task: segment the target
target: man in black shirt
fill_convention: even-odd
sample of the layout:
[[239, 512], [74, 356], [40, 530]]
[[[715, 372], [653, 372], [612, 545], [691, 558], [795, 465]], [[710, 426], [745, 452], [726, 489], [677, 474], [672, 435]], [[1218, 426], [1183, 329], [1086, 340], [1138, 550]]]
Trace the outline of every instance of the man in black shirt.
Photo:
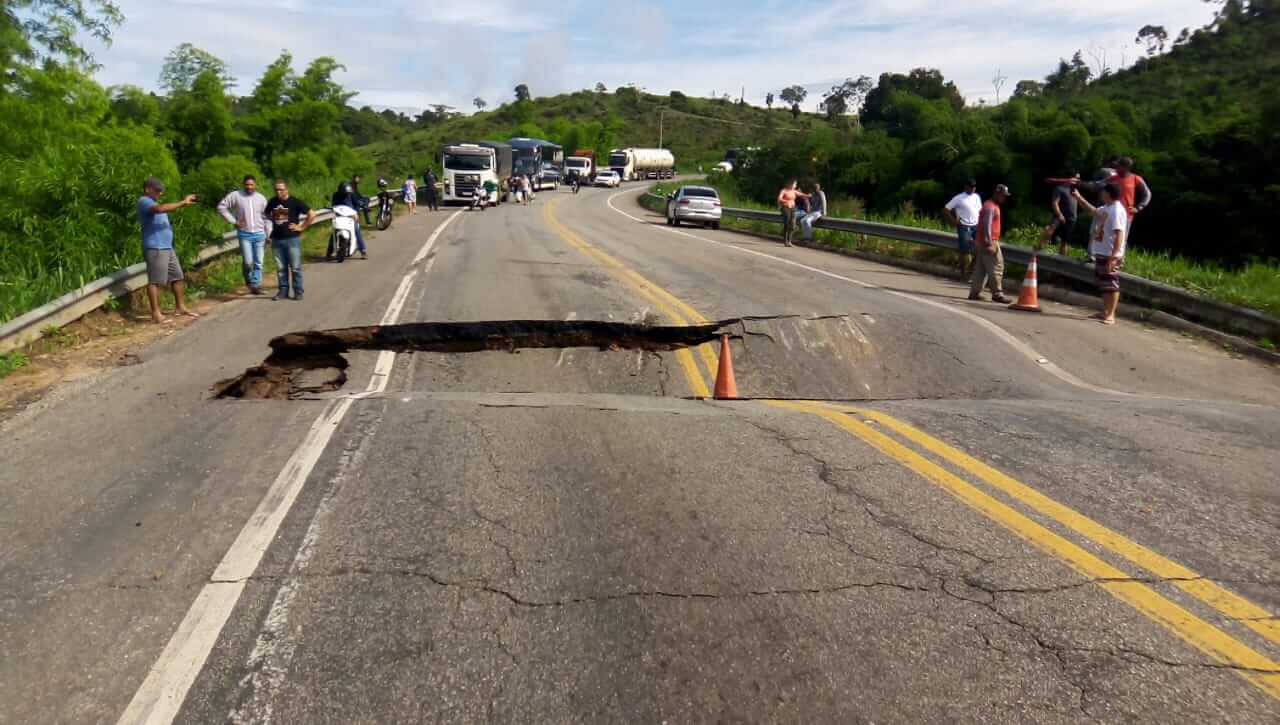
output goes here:
[[301, 200], [290, 196], [288, 185], [283, 179], [277, 179], [274, 185], [275, 195], [266, 206], [265, 215], [271, 226], [270, 238], [278, 269], [278, 290], [275, 300], [289, 299], [291, 277], [294, 300], [303, 300], [302, 245], [301, 235], [315, 222], [315, 212]]
[[362, 180], [361, 176], [357, 174], [352, 177], [351, 183], [354, 199], [357, 205], [356, 208], [362, 212], [365, 225], [372, 225], [369, 200], [360, 193], [359, 184]]

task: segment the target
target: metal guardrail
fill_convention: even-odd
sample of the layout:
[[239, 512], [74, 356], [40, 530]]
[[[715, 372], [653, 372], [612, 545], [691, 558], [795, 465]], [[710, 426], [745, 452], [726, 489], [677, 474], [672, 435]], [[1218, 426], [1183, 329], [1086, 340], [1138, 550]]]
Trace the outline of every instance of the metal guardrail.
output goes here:
[[[1124, 297], [1138, 300], [1148, 306], [1220, 328], [1272, 340], [1280, 340], [1280, 320], [1258, 311], [1201, 297], [1183, 289], [1122, 272], [1121, 277]], [[813, 225], [818, 228], [876, 236], [952, 250], [956, 248], [955, 234], [926, 229], [848, 219], [824, 217]], [[1093, 266], [1081, 260], [1040, 251], [1037, 255], [1038, 270], [1086, 285], [1096, 285]], [[725, 216], [749, 220], [782, 224], [779, 212], [724, 207], [723, 212]], [[1030, 261], [1034, 250], [1026, 247], [1004, 244], [1002, 248], [1006, 260], [1025, 265]]]
[[[0, 353], [4, 353], [38, 340], [47, 328], [64, 326], [105, 305], [109, 300], [125, 296], [147, 285], [146, 267], [143, 261], [99, 279], [0, 325]], [[198, 253], [192, 266], [197, 267], [215, 258], [240, 248], [234, 231], [221, 236], [221, 242], [204, 247]], [[322, 208], [317, 212], [316, 223], [330, 222], [334, 216], [330, 208]], [[393, 195], [399, 198], [400, 191], [392, 191]]]

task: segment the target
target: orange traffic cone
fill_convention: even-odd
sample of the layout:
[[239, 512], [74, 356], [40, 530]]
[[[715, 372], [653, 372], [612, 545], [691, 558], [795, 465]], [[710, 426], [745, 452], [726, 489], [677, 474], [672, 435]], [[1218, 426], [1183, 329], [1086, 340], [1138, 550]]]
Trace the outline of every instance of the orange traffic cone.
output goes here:
[[713, 398], [720, 400], [730, 400], [739, 398], [736, 385], [736, 381], [733, 369], [729, 336], [726, 334], [721, 336], [721, 349], [717, 374], [714, 389]]
[[1025, 276], [1020, 288], [1018, 301], [1010, 305], [1011, 309], [1036, 312], [1042, 312], [1038, 302], [1037, 257], [1033, 251], [1033, 255], [1027, 268]]

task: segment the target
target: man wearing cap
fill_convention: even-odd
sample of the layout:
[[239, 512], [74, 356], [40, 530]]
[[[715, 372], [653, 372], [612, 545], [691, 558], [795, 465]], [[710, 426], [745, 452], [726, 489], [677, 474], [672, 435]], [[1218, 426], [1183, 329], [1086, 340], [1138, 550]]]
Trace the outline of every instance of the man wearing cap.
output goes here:
[[188, 195], [178, 202], [159, 203], [166, 187], [159, 178], [152, 176], [144, 181], [143, 194], [137, 202], [137, 214], [141, 228], [142, 244], [148, 278], [147, 294], [152, 318], [155, 323], [163, 323], [165, 319], [160, 307], [159, 294], [161, 287], [170, 286], [174, 295], [176, 314], [194, 318], [200, 316], [186, 308], [184, 296], [185, 287], [184, 276], [173, 242], [173, 231], [168, 214], [196, 203], [198, 199], [194, 194]]
[[987, 285], [991, 292], [993, 302], [1000, 303], [1011, 302], [1003, 293], [1003, 275], [1004, 263], [1000, 244], [1001, 232], [1001, 214], [1000, 205], [1011, 195], [1007, 185], [999, 184], [995, 188], [991, 198], [982, 205], [977, 224], [976, 253], [970, 283], [969, 300], [979, 300], [982, 288]]
[[982, 206], [982, 200], [976, 192], [977, 186], [976, 180], [970, 179], [962, 192], [955, 195], [944, 208], [944, 213], [957, 230], [959, 261], [959, 271], [962, 279], [969, 273], [977, 231], [978, 219]]

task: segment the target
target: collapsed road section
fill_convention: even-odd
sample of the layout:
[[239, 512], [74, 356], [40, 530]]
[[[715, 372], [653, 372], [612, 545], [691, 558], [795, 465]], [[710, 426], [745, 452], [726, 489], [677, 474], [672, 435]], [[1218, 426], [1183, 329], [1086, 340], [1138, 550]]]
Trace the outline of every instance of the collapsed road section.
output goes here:
[[348, 363], [342, 353], [357, 351], [464, 353], [537, 349], [593, 348], [604, 351], [672, 351], [713, 341], [738, 319], [696, 326], [663, 326], [597, 321], [513, 320], [470, 322], [427, 322], [289, 333], [270, 340], [271, 354], [262, 364], [233, 379], [217, 383], [214, 397], [246, 399], [287, 399], [340, 389], [345, 382]]

